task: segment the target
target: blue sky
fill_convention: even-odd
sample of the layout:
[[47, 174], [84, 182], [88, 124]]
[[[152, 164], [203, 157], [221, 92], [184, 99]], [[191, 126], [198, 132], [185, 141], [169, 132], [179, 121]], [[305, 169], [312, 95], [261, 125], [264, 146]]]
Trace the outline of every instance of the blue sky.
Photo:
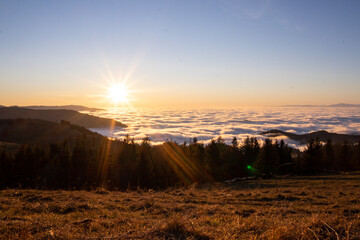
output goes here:
[[80, 104], [94, 106], [108, 104], [103, 96], [106, 86], [112, 81], [125, 81], [131, 91], [132, 105], [146, 106], [175, 105], [246, 106], [292, 104], [331, 104], [339, 102], [360, 103], [360, 1], [354, 1], [152, 1], [0, 1], [0, 104], [6, 105], [49, 104]]

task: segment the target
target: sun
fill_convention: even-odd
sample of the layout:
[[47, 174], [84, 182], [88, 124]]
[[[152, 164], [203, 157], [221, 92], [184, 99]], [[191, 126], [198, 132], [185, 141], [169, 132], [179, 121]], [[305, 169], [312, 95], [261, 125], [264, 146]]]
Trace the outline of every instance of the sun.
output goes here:
[[128, 94], [129, 96], [128, 90], [125, 85], [120, 83], [118, 83], [111, 85], [108, 89], [108, 98], [113, 102], [116, 104], [121, 103], [127, 103], [128, 101]]

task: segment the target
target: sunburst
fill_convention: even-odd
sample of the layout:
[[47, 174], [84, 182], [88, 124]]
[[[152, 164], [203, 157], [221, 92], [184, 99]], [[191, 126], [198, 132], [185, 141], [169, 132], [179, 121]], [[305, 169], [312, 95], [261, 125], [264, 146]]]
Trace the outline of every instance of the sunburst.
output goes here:
[[117, 104], [122, 103], [126, 103], [128, 102], [129, 92], [127, 88], [124, 84], [120, 83], [115, 83], [108, 87], [108, 93], [107, 98], [110, 99], [113, 103]]

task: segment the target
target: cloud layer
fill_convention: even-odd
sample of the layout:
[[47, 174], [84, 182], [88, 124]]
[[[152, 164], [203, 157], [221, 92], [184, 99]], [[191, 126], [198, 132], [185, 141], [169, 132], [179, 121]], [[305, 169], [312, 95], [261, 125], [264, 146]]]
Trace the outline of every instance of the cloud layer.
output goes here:
[[[229, 143], [234, 136], [241, 140], [247, 136], [253, 136], [263, 139], [259, 133], [267, 130], [276, 129], [301, 134], [307, 133], [312, 131], [325, 130], [330, 132], [352, 134], [360, 134], [360, 108], [324, 108], [320, 107], [308, 108], [287, 108], [276, 107], [272, 108], [204, 109], [148, 109], [120, 108], [120, 109], [91, 113], [104, 117], [113, 118], [130, 126], [126, 129], [116, 128], [111, 131], [108, 129], [91, 129], [104, 135], [115, 138], [122, 138], [128, 134], [136, 140], [140, 140], [146, 136], [149, 136], [152, 143], [157, 144], [167, 141], [175, 141], [179, 143], [187, 142], [194, 137], [205, 143], [209, 142], [213, 138], [221, 136]], [[302, 147], [296, 142], [286, 139], [285, 140], [288, 144], [295, 147]]]

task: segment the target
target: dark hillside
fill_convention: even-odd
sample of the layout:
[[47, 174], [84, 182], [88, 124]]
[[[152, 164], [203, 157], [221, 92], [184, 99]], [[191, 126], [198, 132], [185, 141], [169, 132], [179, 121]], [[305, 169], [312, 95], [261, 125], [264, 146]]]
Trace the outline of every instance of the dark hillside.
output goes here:
[[9, 143], [26, 144], [43, 144], [60, 143], [66, 140], [71, 139], [75, 139], [75, 137], [80, 135], [95, 136], [102, 138], [102, 136], [84, 128], [64, 122], [61, 124], [47, 121], [43, 120], [33, 119], [0, 119], [0, 142], [2, 142], [3, 147], [9, 145]]
[[40, 119], [59, 123], [63, 120], [70, 122], [70, 123], [88, 128], [92, 128], [109, 127], [115, 126], [120, 127], [126, 127], [126, 125], [111, 119], [97, 117], [87, 114], [83, 114], [73, 110], [66, 110], [62, 109], [54, 110], [36, 110], [24, 108], [16, 107], [0, 107], [0, 119], [15, 119], [19, 118], [28, 119]]

